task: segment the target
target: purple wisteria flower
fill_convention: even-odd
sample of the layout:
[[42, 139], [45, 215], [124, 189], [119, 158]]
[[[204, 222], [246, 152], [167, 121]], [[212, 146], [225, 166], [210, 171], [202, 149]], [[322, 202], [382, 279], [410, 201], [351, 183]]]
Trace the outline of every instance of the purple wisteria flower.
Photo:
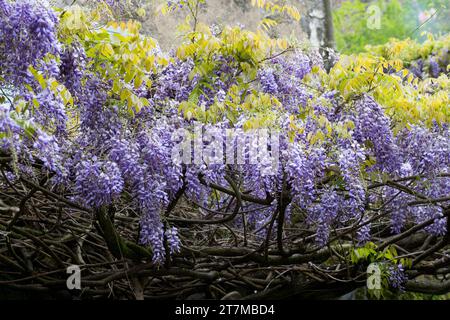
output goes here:
[[48, 53], [58, 57], [60, 50], [60, 45], [57, 39], [57, 29], [58, 19], [55, 13], [50, 7], [37, 2], [33, 0], [13, 1], [15, 2], [2, 1], [0, 13], [0, 57], [0, 73], [5, 80], [21, 88], [25, 83], [32, 84], [32, 76], [27, 69], [32, 66], [51, 76], [57, 76], [58, 70], [55, 64], [46, 65], [42, 60]]
[[76, 165], [75, 189], [82, 202], [89, 206], [96, 208], [109, 204], [120, 195], [124, 187], [124, 182], [119, 168], [116, 163], [109, 161], [104, 161], [97, 159], [95, 156], [90, 159], [84, 159]]
[[398, 290], [403, 291], [405, 290], [404, 286], [408, 278], [405, 272], [404, 268], [402, 264], [399, 264], [395, 266], [391, 266], [388, 268], [389, 278], [389, 282], [392, 287]]

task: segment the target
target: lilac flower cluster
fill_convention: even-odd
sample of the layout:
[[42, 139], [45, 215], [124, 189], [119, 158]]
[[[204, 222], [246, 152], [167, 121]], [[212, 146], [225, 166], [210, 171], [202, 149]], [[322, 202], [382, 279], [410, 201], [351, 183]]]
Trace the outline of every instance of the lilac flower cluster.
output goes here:
[[432, 52], [430, 56], [426, 58], [420, 58], [416, 60], [410, 62], [408, 68], [412, 74], [420, 79], [424, 79], [428, 77], [434, 78], [438, 78], [442, 74], [448, 74], [447, 68], [449, 64], [449, 48], [442, 48], [441, 50], [437, 50]]
[[83, 87], [83, 90], [77, 95], [79, 103], [79, 110], [80, 124], [83, 134], [78, 137], [77, 144], [86, 147], [93, 148], [97, 147], [100, 151], [109, 146], [113, 138], [118, 137], [122, 129], [122, 125], [119, 118], [117, 106], [106, 106], [107, 94], [108, 86], [102, 83], [98, 78], [91, 76]]
[[65, 47], [61, 55], [60, 73], [59, 78], [62, 83], [70, 90], [73, 95], [82, 91], [81, 84], [82, 79], [85, 74], [86, 64], [86, 54], [83, 47], [78, 44], [73, 44], [73, 45]]
[[170, 249], [170, 253], [173, 254], [181, 251], [181, 243], [179, 238], [178, 231], [176, 227], [173, 227], [166, 231], [166, 233], [167, 241]]
[[308, 218], [316, 223], [317, 223], [316, 236], [316, 241], [318, 245], [322, 247], [326, 245], [328, 241], [332, 224], [335, 220], [338, 214], [340, 205], [339, 205], [342, 199], [335, 190], [330, 189], [323, 193], [320, 200], [319, 204], [313, 204], [310, 210], [310, 214]]
[[154, 210], [150, 209], [141, 219], [140, 228], [140, 233], [139, 242], [144, 245], [148, 245], [151, 246], [153, 254], [153, 259], [152, 257], [154, 263], [162, 263], [165, 257], [164, 238], [164, 230], [163, 225], [159, 218], [160, 213], [158, 210]]
[[40, 130], [38, 130], [36, 139], [33, 145], [33, 149], [36, 150], [38, 157], [43, 161], [44, 165], [47, 169], [56, 173], [60, 177], [58, 178], [63, 178], [66, 174], [66, 170], [63, 165], [63, 159], [60, 145], [58, 141], [55, 136], [51, 136], [44, 132]]
[[[41, 159], [45, 168], [56, 173], [60, 177], [64, 176], [66, 173], [62, 163], [61, 149], [56, 138], [39, 129], [38, 124], [32, 120], [26, 120], [14, 112], [13, 113], [7, 105], [0, 105], [0, 151], [7, 153], [11, 153], [16, 156], [20, 156], [26, 159], [31, 159], [35, 156]], [[24, 171], [34, 171], [30, 168], [23, 168]]]
[[177, 7], [181, 8], [183, 7], [182, 0], [171, 0], [167, 1], [167, 3], [168, 7], [172, 7], [179, 6]]
[[42, 125], [46, 127], [50, 132], [53, 127], [56, 135], [62, 135], [66, 132], [66, 128], [67, 116], [65, 107], [63, 102], [61, 98], [57, 96], [48, 88], [47, 88], [36, 94], [35, 99], [39, 104], [35, 111], [35, 117], [38, 122]]
[[273, 95], [277, 97], [288, 111], [295, 113], [299, 111], [299, 108], [305, 107], [307, 102], [312, 96], [302, 84], [301, 82], [304, 77], [312, 71], [312, 62], [304, 53], [295, 52], [294, 54], [288, 57], [278, 57], [271, 60], [271, 67], [260, 70], [258, 77], [262, 91]]
[[18, 154], [22, 151], [21, 136], [23, 129], [19, 125], [11, 116], [11, 111], [8, 105], [2, 104], [4, 105], [0, 105], [0, 150], [4, 152], [8, 152], [8, 150], [12, 150], [13, 153]]
[[396, 139], [396, 143], [401, 149], [400, 155], [403, 160], [403, 163], [407, 163], [411, 168], [411, 174], [425, 174], [432, 175], [440, 172], [444, 168], [448, 168], [450, 165], [450, 147], [448, 142], [450, 137], [450, 130], [444, 127], [436, 126], [433, 131], [420, 126], [414, 125], [410, 129], [406, 129], [399, 133]]
[[388, 278], [390, 286], [398, 290], [403, 291], [405, 290], [404, 286], [408, 278], [405, 272], [404, 268], [402, 264], [399, 264], [395, 266], [390, 266], [388, 269], [389, 278]]
[[433, 223], [429, 226], [425, 227], [425, 231], [429, 234], [437, 236], [444, 236], [447, 232], [447, 223], [445, 218], [444, 220], [443, 209], [439, 206], [428, 205], [422, 206], [415, 207], [411, 209], [415, 222], [418, 224], [422, 223], [431, 219], [435, 219]]
[[360, 166], [365, 159], [365, 155], [363, 150], [359, 144], [355, 143], [347, 148], [342, 148], [338, 158], [338, 163], [348, 196], [344, 203], [345, 203], [345, 211], [348, 215], [343, 217], [343, 220], [359, 217], [363, 211], [365, 197], [366, 193], [361, 180]]
[[186, 61], [178, 61], [167, 66], [162, 72], [158, 80], [158, 86], [154, 95], [154, 100], [159, 101], [163, 101], [167, 99], [172, 99], [179, 102], [187, 100], [195, 85], [189, 78], [189, 76], [195, 65], [191, 59]]
[[356, 126], [354, 137], [359, 143], [364, 144], [373, 150], [373, 154], [377, 160], [376, 166], [378, 169], [386, 171], [394, 171], [398, 168], [399, 164], [397, 163], [398, 155], [391, 126], [390, 120], [385, 114], [381, 106], [371, 97], [365, 94], [361, 99], [356, 102], [355, 107], [355, 115], [354, 122]]
[[27, 71], [30, 65], [46, 73], [50, 76], [56, 76], [58, 72], [58, 68], [54, 59], [49, 63], [43, 63], [42, 59], [48, 54], [58, 56], [60, 52], [60, 45], [57, 39], [57, 28], [58, 19], [53, 10], [46, 6], [33, 0], [16, 1], [12, 2], [3, 0], [0, 6], [0, 57], [0, 71], [3, 78], [8, 82], [20, 88], [27, 83], [32, 83], [32, 75]]
[[207, 77], [202, 78], [199, 74], [194, 72], [194, 63], [191, 58], [184, 61], [177, 60], [166, 67], [161, 73], [157, 80], [156, 90], [152, 95], [153, 102], [163, 103], [168, 101], [180, 102], [188, 100], [194, 92], [199, 105], [204, 106], [207, 110], [215, 101], [224, 102], [228, 90], [235, 81], [234, 74], [236, 74], [235, 62], [232, 58], [223, 56], [215, 56], [214, 60], [217, 66]]
[[429, 72], [432, 78], [438, 78], [441, 71], [441, 69], [438, 63], [434, 58], [430, 58], [429, 63]]
[[161, 119], [151, 124], [152, 129], [139, 128], [143, 130], [132, 137], [128, 135], [127, 139], [114, 138], [111, 144], [112, 148], [109, 152], [110, 159], [116, 163], [126, 184], [130, 186], [131, 190], [136, 196], [136, 203], [142, 213], [140, 225], [140, 243], [151, 246], [154, 254], [153, 261], [160, 264], [165, 258], [164, 239], [166, 236], [171, 253], [179, 250], [179, 242], [176, 229], [165, 230], [160, 217], [170, 201], [182, 186], [181, 176], [182, 172], [181, 167], [172, 162], [171, 156], [173, 141], [172, 143], [170, 126]]
[[417, 77], [421, 79], [423, 78], [424, 64], [423, 60], [421, 59], [419, 59], [413, 62], [412, 62], [409, 68], [410, 72], [411, 72]]
[[362, 222], [362, 226], [358, 229], [356, 233], [357, 239], [359, 244], [362, 245], [371, 240], [371, 229], [372, 225], [371, 223], [367, 223], [367, 220], [364, 219], [360, 222]]
[[[450, 135], [448, 127], [444, 125], [428, 129], [418, 126], [412, 126], [408, 129], [405, 129], [396, 136], [395, 141], [399, 151], [399, 161], [402, 163], [397, 171], [391, 173], [402, 178], [420, 175], [427, 177], [409, 185], [414, 191], [431, 198], [442, 198], [450, 193], [450, 179], [446, 177], [439, 177], [440, 174], [448, 174], [450, 165], [450, 144], [448, 143]], [[446, 218], [443, 218], [441, 206], [426, 205], [418, 206], [409, 206], [408, 203], [414, 201], [414, 196], [406, 193], [399, 193], [398, 189], [386, 187], [383, 194], [388, 198], [393, 200], [387, 206], [392, 212], [391, 219], [393, 232], [397, 233], [401, 231], [407, 221], [412, 221], [419, 223], [435, 218], [435, 222], [424, 230], [430, 234], [439, 235], [443, 235], [446, 231]]]
[[278, 93], [278, 85], [274, 74], [274, 70], [271, 68], [267, 68], [262, 70], [259, 72], [259, 80], [261, 84], [261, 87], [262, 91], [270, 94], [274, 95]]
[[97, 208], [111, 203], [115, 198], [119, 197], [124, 187], [124, 182], [120, 170], [116, 163], [109, 161], [103, 161], [94, 156], [90, 159], [84, 159], [76, 165], [75, 190], [78, 196], [86, 205]]
[[306, 206], [312, 202], [316, 195], [315, 190], [315, 163], [310, 160], [304, 149], [300, 144], [293, 145], [290, 151], [290, 157], [286, 167], [287, 176], [292, 187], [293, 192], [297, 197], [301, 197], [301, 201], [298, 202]]

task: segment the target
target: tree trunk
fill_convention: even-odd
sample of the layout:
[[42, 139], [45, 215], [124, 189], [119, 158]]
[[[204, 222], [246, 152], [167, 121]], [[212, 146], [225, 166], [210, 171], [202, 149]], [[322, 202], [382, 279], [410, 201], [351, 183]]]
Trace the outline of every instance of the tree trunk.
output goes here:
[[323, 0], [324, 14], [324, 30], [325, 28], [324, 46], [327, 48], [335, 49], [336, 43], [335, 45], [334, 30], [332, 11], [331, 0]]
[[306, 33], [313, 47], [318, 48], [328, 48], [335, 49], [334, 26], [333, 27], [332, 7], [331, 0], [324, 0], [320, 1], [312, 0], [306, 0], [305, 2], [306, 11], [302, 18], [302, 27]]

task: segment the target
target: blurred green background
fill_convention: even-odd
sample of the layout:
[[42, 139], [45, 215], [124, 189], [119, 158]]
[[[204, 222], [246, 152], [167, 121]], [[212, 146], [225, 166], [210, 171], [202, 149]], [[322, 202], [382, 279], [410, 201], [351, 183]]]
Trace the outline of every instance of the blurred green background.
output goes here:
[[[374, 45], [386, 43], [390, 38], [396, 38], [401, 39], [410, 38], [418, 40], [425, 40], [424, 32], [432, 33], [437, 36], [450, 32], [450, 24], [448, 20], [450, 16], [450, 0], [383, 0], [367, 1], [361, 0], [351, 0], [341, 1], [335, 0], [333, 4], [333, 16], [337, 49], [343, 53], [355, 53], [363, 51], [365, 46], [368, 44]], [[381, 18], [380, 29], [371, 29], [367, 27], [367, 23], [369, 15], [367, 11], [370, 5], [375, 5], [380, 8]]]

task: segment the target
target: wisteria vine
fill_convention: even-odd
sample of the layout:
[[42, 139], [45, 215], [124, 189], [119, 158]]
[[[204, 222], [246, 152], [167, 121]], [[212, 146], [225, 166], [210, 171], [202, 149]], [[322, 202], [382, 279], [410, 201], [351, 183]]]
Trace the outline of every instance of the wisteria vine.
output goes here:
[[[105, 207], [134, 212], [139, 220], [135, 242], [152, 251], [152, 263], [160, 266], [182, 251], [184, 225], [206, 225], [219, 221], [244, 232], [246, 241], [263, 241], [268, 247], [273, 241], [281, 252], [291, 247], [291, 230], [299, 227], [298, 238], [312, 240], [306, 250], [320, 250], [334, 243], [342, 229], [352, 235], [350, 242], [355, 246], [362, 246], [381, 237], [400, 235], [407, 229], [430, 221], [422, 230], [428, 235], [447, 239], [450, 185], [450, 129], [448, 121], [429, 127], [419, 124], [397, 124], [369, 91], [346, 101], [315, 78], [323, 67], [314, 63], [309, 53], [297, 49], [260, 61], [253, 79], [243, 79], [243, 57], [226, 50], [214, 55], [210, 65], [195, 55], [182, 60], [175, 53], [167, 54], [168, 62], [148, 72], [149, 83], [131, 89], [138, 97], [148, 99], [150, 105], [132, 114], [125, 111], [123, 101], [111, 93], [116, 84], [95, 68], [96, 62], [107, 68], [107, 62], [99, 62], [88, 56], [90, 42], [75, 41], [68, 43], [58, 32], [58, 16], [52, 9], [32, 0], [22, 1], [0, 0], [0, 84], [3, 89], [3, 103], [0, 108], [0, 146], [2, 170], [7, 170], [0, 183], [2, 194], [21, 180], [39, 182], [43, 175], [49, 176], [49, 191], [92, 212]], [[275, 170], [270, 169], [270, 163], [262, 159], [257, 163], [216, 163], [174, 162], [173, 153], [179, 142], [172, 132], [182, 129], [192, 132], [197, 125], [207, 132], [243, 129], [262, 114], [266, 115], [266, 122], [279, 137], [279, 164]], [[178, 108], [187, 100], [215, 117], [204, 120], [198, 113], [185, 117]], [[391, 274], [393, 288], [402, 288], [405, 281], [403, 266], [394, 265]], [[444, 71], [430, 57], [429, 74], [435, 78]], [[388, 236], [380, 230], [378, 216], [388, 215]], [[71, 104], [64, 100], [60, 88], [51, 84], [56, 81], [71, 93]], [[194, 217], [180, 217], [178, 207], [188, 207], [196, 212]], [[200, 148], [210, 146], [211, 142], [200, 137]], [[420, 60], [412, 73], [422, 76]], [[235, 103], [237, 93], [242, 104]], [[274, 104], [267, 106], [262, 101], [270, 101]]]

